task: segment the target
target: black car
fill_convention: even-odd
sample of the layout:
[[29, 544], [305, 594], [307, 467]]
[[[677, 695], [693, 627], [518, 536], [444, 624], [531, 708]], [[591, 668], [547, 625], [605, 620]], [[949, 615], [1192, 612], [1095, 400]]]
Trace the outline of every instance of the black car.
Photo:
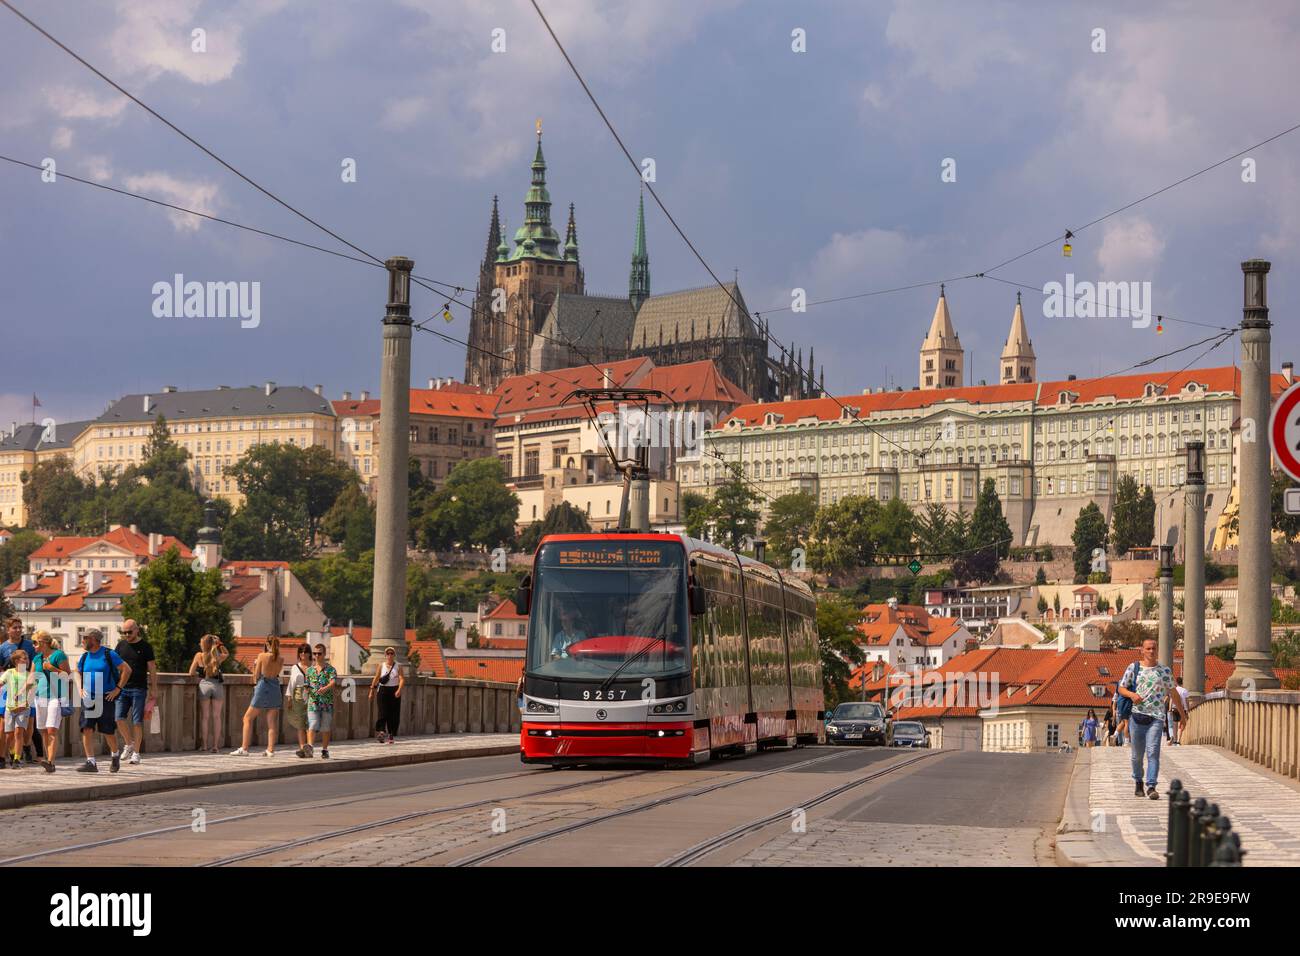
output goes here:
[[920, 722], [912, 721], [898, 721], [893, 724], [891, 746], [900, 747], [929, 748], [929, 733]]
[[892, 739], [892, 723], [881, 704], [873, 702], [847, 702], [839, 704], [827, 719], [826, 728], [827, 741], [831, 744], [870, 744], [889, 746]]

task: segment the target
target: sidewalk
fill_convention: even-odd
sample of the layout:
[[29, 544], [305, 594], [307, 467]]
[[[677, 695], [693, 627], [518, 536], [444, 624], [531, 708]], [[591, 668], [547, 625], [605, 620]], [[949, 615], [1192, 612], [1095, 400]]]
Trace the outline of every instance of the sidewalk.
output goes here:
[[35, 804], [102, 799], [222, 783], [391, 766], [468, 757], [519, 753], [519, 734], [451, 734], [403, 738], [387, 746], [372, 739], [343, 741], [332, 744], [329, 759], [315, 758], [308, 760], [295, 757], [296, 746], [278, 747], [275, 757], [267, 758], [260, 750], [246, 757], [230, 757], [228, 749], [217, 754], [193, 752], [145, 754], [138, 765], [123, 764], [119, 773], [109, 773], [110, 758], [98, 756], [99, 772], [95, 774], [77, 773], [83, 759], [59, 759], [57, 772], [51, 775], [36, 765], [19, 770], [0, 769], [0, 809], [11, 809]]
[[1300, 786], [1219, 748], [1205, 745], [1162, 746], [1159, 781], [1160, 801], [1134, 797], [1128, 748], [1105, 747], [1080, 752], [1080, 760], [1088, 758], [1087, 784], [1089, 816], [1094, 821], [1091, 850], [1101, 859], [1074, 859], [1085, 865], [1122, 865], [1127, 862], [1111, 843], [1107, 852], [1097, 853], [1098, 847], [1107, 847], [1107, 838], [1119, 837], [1130, 856], [1127, 865], [1164, 865], [1168, 808], [1167, 790], [1172, 779], [1179, 779], [1193, 798], [1201, 797], [1218, 804], [1241, 837], [1246, 866], [1293, 866], [1300, 862]]

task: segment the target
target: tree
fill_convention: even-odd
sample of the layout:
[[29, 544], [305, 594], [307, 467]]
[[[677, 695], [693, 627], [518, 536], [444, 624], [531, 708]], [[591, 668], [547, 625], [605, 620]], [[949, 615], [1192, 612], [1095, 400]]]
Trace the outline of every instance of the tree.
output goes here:
[[1153, 594], [1145, 594], [1142, 598], [1142, 608], [1144, 617], [1150, 617], [1152, 613], [1158, 605], [1159, 601], [1157, 596]]
[[1055, 615], [1059, 617], [1061, 609], [1060, 598], [1059, 592], [1054, 594], [1052, 603], [1054, 612]]
[[993, 478], [987, 478], [984, 482], [972, 517], [969, 538], [962, 554], [957, 556], [953, 563], [953, 573], [960, 580], [973, 580], [986, 583], [996, 579], [1000, 561], [1009, 554], [1012, 537], [1011, 529], [1004, 516]]
[[1124, 599], [1122, 594], [1117, 594], [1115, 602], [1116, 612], [1118, 613], [1122, 613], [1124, 605]]
[[1045, 569], [1041, 566], [1039, 566], [1035, 576], [1035, 585], [1043, 585], [1047, 583], [1047, 579]]
[[929, 552], [946, 552], [959, 550], [962, 545], [952, 539], [952, 522], [947, 509], [939, 502], [930, 502], [916, 517], [916, 530], [917, 544], [921, 550]]
[[51, 459], [39, 462], [29, 471], [22, 472], [20, 478], [23, 488], [23, 501], [28, 513], [28, 524], [32, 527], [64, 532], [76, 530], [80, 506], [91, 495], [91, 486], [76, 474], [71, 459], [66, 455], [60, 454]]
[[807, 555], [810, 565], [818, 571], [834, 571], [870, 565], [874, 562], [883, 509], [875, 499], [863, 496], [846, 496], [835, 503], [821, 507], [817, 510], [809, 532]]
[[878, 511], [878, 516], [871, 530], [880, 551], [896, 554], [909, 554], [915, 550], [917, 520], [915, 514], [905, 501], [896, 497], [887, 502]]
[[[1273, 470], [1271, 474], [1270, 493], [1271, 529], [1276, 534], [1280, 533], [1286, 542], [1293, 542], [1300, 538], [1300, 515], [1287, 514], [1284, 507], [1285, 491], [1295, 485], [1288, 476], [1280, 470]], [[1239, 534], [1239, 509], [1235, 504], [1226, 525], [1233, 535]]]
[[1106, 626], [1101, 637], [1104, 641], [1118, 648], [1133, 648], [1140, 647], [1143, 642], [1155, 636], [1155, 632], [1148, 628], [1134, 621], [1113, 621]]
[[1223, 598], [1217, 595], [1209, 600], [1208, 605], [1213, 612], [1217, 615], [1222, 611], [1224, 604]]
[[823, 675], [824, 690], [827, 710], [849, 696], [848, 680], [853, 669], [861, 664], [866, 658], [856, 640], [859, 610], [842, 597], [826, 597], [817, 601], [816, 616]]
[[784, 565], [789, 563], [792, 551], [796, 548], [804, 546], [816, 514], [817, 504], [812, 495], [802, 492], [796, 492], [780, 496], [772, 504], [762, 530], [768, 542], [768, 550], [772, 562]]
[[698, 528], [698, 532], [691, 530], [693, 517], [698, 513], [702, 515], [707, 513], [710, 498], [697, 492], [685, 492], [681, 498], [681, 509], [683, 521], [687, 528], [687, 533], [696, 538], [703, 537], [703, 529], [707, 526], [698, 518], [694, 526]]
[[1072, 537], [1074, 548], [1074, 568], [1077, 579], [1084, 580], [1091, 571], [1094, 549], [1105, 549], [1107, 537], [1107, 524], [1098, 506], [1094, 502], [1090, 502], [1081, 511], [1077, 519]]
[[1289, 628], [1280, 636], [1273, 638], [1271, 648], [1274, 668], [1292, 669], [1300, 667], [1300, 633]]
[[320, 531], [333, 542], [342, 544], [345, 555], [355, 561], [363, 552], [374, 548], [376, 525], [375, 506], [355, 479], [343, 489], [330, 509], [321, 520]]
[[514, 539], [514, 524], [518, 515], [519, 498], [505, 486], [505, 477], [501, 460], [494, 456], [458, 462], [441, 488], [427, 496], [427, 504], [413, 527], [420, 546], [427, 550], [446, 550], [459, 547], [480, 547], [489, 548], [512, 543]]
[[27, 573], [30, 554], [43, 544], [46, 539], [35, 531], [21, 530], [14, 533], [13, 537], [0, 548], [0, 587], [6, 586], [20, 579], [22, 574]]
[[[1110, 601], [1103, 596], [1099, 596], [1096, 602], [1096, 610], [1103, 613], [1110, 609]], [[1122, 604], [1122, 597], [1118, 597], [1117, 601]]]
[[562, 501], [548, 509], [543, 520], [530, 523], [519, 535], [516, 543], [518, 550], [531, 554], [536, 551], [542, 538], [551, 534], [577, 533], [588, 532], [592, 529], [586, 515], [577, 507], [566, 501]]
[[1037, 604], [1037, 610], [1040, 615], [1045, 614], [1049, 606], [1045, 597], [1040, 594]]
[[1122, 475], [1116, 485], [1116, 494], [1112, 519], [1111, 539], [1113, 552], [1118, 556], [1122, 556], [1134, 548], [1149, 545], [1155, 537], [1154, 520], [1154, 497], [1151, 498], [1151, 512], [1146, 511], [1147, 498], [1139, 489], [1136, 479], [1131, 475]]
[[173, 672], [186, 670], [204, 634], [213, 633], [228, 641], [233, 637], [230, 609], [220, 598], [223, 591], [222, 573], [219, 569], [196, 573], [173, 546], [141, 568], [136, 589], [122, 600], [122, 618], [134, 618], [142, 627], [155, 653], [159, 671]]
[[[246, 501], [235, 517], [241, 528], [262, 526], [268, 537], [278, 541], [278, 548], [300, 546], [299, 554], [281, 555], [281, 559], [294, 560], [314, 543], [321, 522], [343, 490], [357, 479], [349, 467], [335, 458], [322, 446], [301, 447], [287, 444], [263, 443], [252, 447], [225, 473], [236, 482]], [[239, 519], [245, 510], [251, 512], [247, 518]]]
[[738, 468], [729, 479], [716, 486], [712, 498], [704, 505], [692, 508], [687, 521], [687, 533], [694, 537], [705, 537], [731, 550], [740, 550], [745, 540], [756, 535], [759, 514], [756, 505], [759, 499], [744, 479]]
[[330, 620], [339, 623], [352, 622], [360, 626], [369, 626], [371, 622], [373, 590], [373, 550], [366, 550], [354, 560], [343, 554], [330, 554], [292, 564], [292, 571], [308, 592], [315, 597]]

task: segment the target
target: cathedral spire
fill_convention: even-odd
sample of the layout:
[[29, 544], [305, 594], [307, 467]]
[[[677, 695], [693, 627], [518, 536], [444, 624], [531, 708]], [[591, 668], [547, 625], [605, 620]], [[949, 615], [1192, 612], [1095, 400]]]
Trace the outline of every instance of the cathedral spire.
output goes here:
[[551, 224], [551, 202], [546, 183], [546, 164], [542, 149], [541, 120], [537, 124], [537, 145], [534, 159], [531, 165], [531, 185], [526, 195], [524, 224], [516, 231], [515, 238], [516, 247], [511, 259], [530, 258], [559, 259], [561, 255], [559, 235]]
[[565, 245], [564, 249], [565, 253], [565, 259], [571, 261], [578, 261], [578, 246], [576, 232], [576, 225], [574, 208], [574, 204], [570, 203]]
[[920, 363], [919, 384], [924, 389], [960, 387], [963, 382], [964, 351], [954, 327], [947, 303], [945, 287], [942, 283], [940, 294], [930, 326], [920, 351]]
[[650, 296], [650, 279], [644, 220], [644, 197], [643, 192], [639, 200], [629, 286], [629, 295], [634, 310], [639, 310], [640, 306]]
[[498, 196], [494, 194], [484, 264], [487, 268], [497, 259], [497, 251], [502, 239], [502, 229], [499, 215]]
[[1033, 382], [1036, 378], [1036, 358], [1028, 332], [1020, 299], [1020, 293], [1017, 291], [1017, 299], [1007, 340], [1000, 359], [1001, 377], [1002, 383], [1017, 382]]

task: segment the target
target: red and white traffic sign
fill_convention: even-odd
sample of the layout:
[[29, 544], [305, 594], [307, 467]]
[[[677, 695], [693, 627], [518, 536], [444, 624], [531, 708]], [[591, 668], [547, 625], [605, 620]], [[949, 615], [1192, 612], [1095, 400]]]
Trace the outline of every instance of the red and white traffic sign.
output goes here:
[[1277, 399], [1272, 410], [1269, 426], [1269, 437], [1273, 452], [1281, 468], [1294, 480], [1300, 482], [1300, 382], [1295, 382]]

